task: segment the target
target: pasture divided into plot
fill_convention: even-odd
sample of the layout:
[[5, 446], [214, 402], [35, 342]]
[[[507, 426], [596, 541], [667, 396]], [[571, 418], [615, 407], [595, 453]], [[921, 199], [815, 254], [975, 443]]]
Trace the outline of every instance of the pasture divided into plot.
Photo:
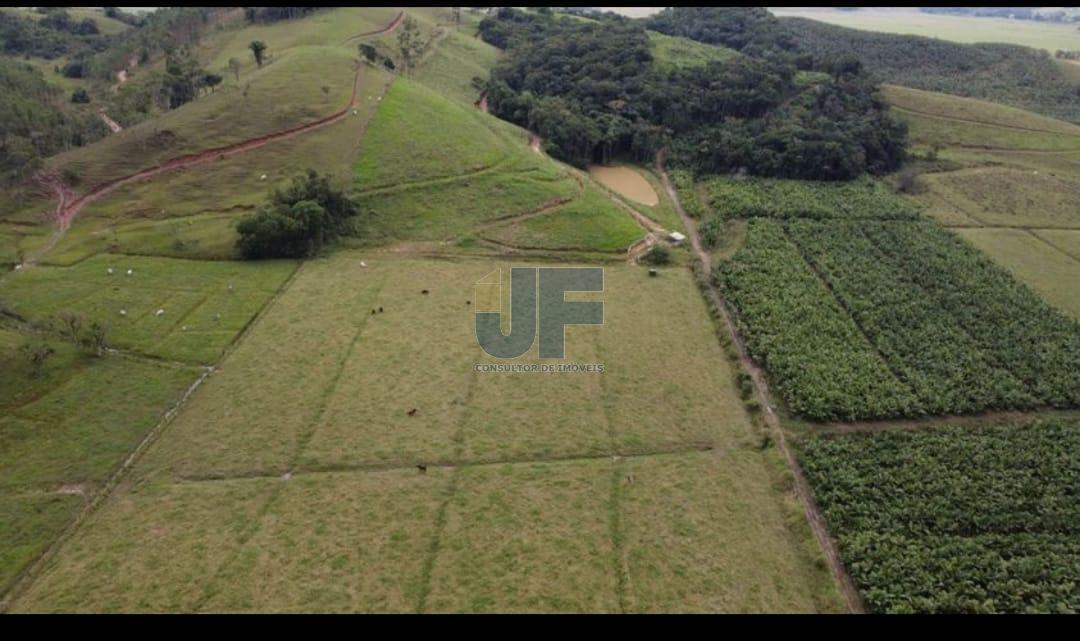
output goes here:
[[[102, 357], [89, 356], [69, 344], [15, 328], [0, 329], [0, 414], [0, 550], [0, 590], [7, 590], [20, 572], [58, 536], [96, 491], [199, 374], [195, 368], [165, 366], [111, 355]], [[24, 344], [48, 344], [55, 352], [37, 372], [17, 349]]]
[[[567, 362], [604, 362], [605, 374], [478, 373], [473, 365], [485, 361], [471, 333], [475, 283], [507, 264], [494, 261], [427, 261], [349, 252], [309, 263], [141, 460], [127, 484], [98, 510], [16, 605], [16, 609], [462, 611], [527, 610], [835, 610], [839, 598], [787, 496], [778, 490], [775, 451], [764, 449], [739, 400], [701, 299], [686, 271], [665, 271], [659, 279], [626, 265], [605, 270], [605, 326], [567, 329]], [[671, 342], [668, 328], [677, 325], [684, 340]]]
[[108, 344], [157, 357], [193, 363], [214, 362], [277, 290], [297, 265], [290, 261], [255, 264], [192, 261], [139, 256], [97, 255], [70, 267], [38, 267], [15, 274], [0, 286], [0, 296], [14, 311], [32, 319], [43, 320], [65, 312], [74, 312], [108, 327]]

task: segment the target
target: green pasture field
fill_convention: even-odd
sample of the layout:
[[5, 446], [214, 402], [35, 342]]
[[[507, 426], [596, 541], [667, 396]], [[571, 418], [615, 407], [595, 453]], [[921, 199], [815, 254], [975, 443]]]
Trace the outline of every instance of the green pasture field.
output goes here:
[[1075, 138], [1074, 143], [1080, 147], [1080, 126], [1017, 108], [981, 100], [910, 88], [897, 85], [884, 84], [881, 89], [882, 95], [890, 105], [901, 110], [912, 111], [920, 115], [933, 116], [959, 122], [968, 122], [1029, 130], [1035, 133], [1052, 133]]
[[532, 249], [583, 250], [606, 252], [624, 251], [635, 242], [643, 237], [645, 233], [629, 213], [611, 201], [609, 196], [589, 182], [582, 196], [547, 213], [517, 221], [512, 221], [483, 232], [482, 236], [509, 246]]
[[[42, 553], [82, 508], [94, 491], [101, 485], [197, 376], [196, 368], [168, 366], [112, 355], [96, 357], [52, 336], [7, 326], [0, 328], [0, 495], [0, 590], [6, 591], [25, 567]], [[18, 349], [23, 344], [46, 345], [55, 351], [36, 372]]]
[[653, 57], [653, 65], [659, 69], [666, 69], [702, 66], [710, 62], [721, 62], [740, 55], [737, 51], [720, 46], [709, 45], [685, 38], [670, 36], [649, 30], [648, 35], [650, 51]]
[[[760, 449], [761, 439], [736, 394], [732, 374], [689, 272], [665, 269], [657, 279], [630, 265], [605, 271], [605, 326], [567, 329], [567, 362], [601, 362], [604, 374], [479, 373], [473, 365], [486, 362], [471, 333], [472, 312], [484, 299], [473, 286], [508, 263], [494, 260], [424, 260], [393, 258], [390, 253], [344, 252], [306, 263], [287, 290], [193, 397], [124, 483], [45, 567], [42, 575], [14, 605], [16, 611], [529, 611], [838, 611], [839, 595], [794, 504], [778, 483], [781, 465], [773, 448]], [[683, 340], [672, 342], [667, 328], [677, 323]]]
[[955, 231], [1006, 268], [1020, 280], [1026, 283], [1041, 294], [1045, 300], [1076, 317], [1080, 316], [1080, 261], [1057, 249], [1053, 242], [1040, 239], [1038, 231], [1002, 228], [964, 228]]
[[499, 135], [490, 124], [491, 118], [473, 107], [458, 103], [421, 84], [403, 78], [397, 80], [385, 97], [369, 128], [355, 167], [356, 182], [360, 191], [392, 186], [403, 186], [428, 180], [473, 174], [504, 162], [513, 151], [520, 155], [527, 152], [524, 142]]
[[207, 262], [136, 256], [97, 255], [69, 267], [38, 266], [12, 275], [0, 287], [0, 297], [17, 312], [28, 318], [42, 320], [67, 311], [83, 314], [88, 322], [97, 321], [109, 327], [108, 341], [110, 345], [163, 358], [193, 363], [214, 362], [276, 291], [295, 267], [293, 262], [251, 263]]
[[479, 93], [472, 83], [472, 79], [476, 77], [486, 80], [497, 59], [498, 51], [494, 47], [471, 35], [465, 25], [465, 13], [463, 12], [463, 27], [459, 30], [453, 30], [439, 44], [436, 50], [415, 75], [416, 80], [436, 91], [442, 96], [452, 99], [464, 105], [472, 106], [479, 98]]
[[927, 193], [918, 197], [930, 203], [929, 213], [945, 224], [970, 224], [990, 226], [1041, 227], [1080, 227], [1080, 171], [1076, 176], [1062, 175], [1055, 171], [1001, 167], [988, 167], [926, 175], [921, 177]]
[[1077, 260], [1080, 260], [1080, 230], [1035, 229], [1031, 232], [1064, 253]]
[[349, 49], [337, 46], [311, 46], [289, 50], [271, 63], [243, 78], [241, 86], [225, 86], [211, 94], [101, 140], [95, 144], [60, 154], [47, 161], [48, 169], [57, 172], [71, 170], [80, 175], [80, 185], [94, 185], [150, 168], [175, 157], [246, 140], [318, 120], [344, 108], [352, 95], [354, 75], [354, 55]]

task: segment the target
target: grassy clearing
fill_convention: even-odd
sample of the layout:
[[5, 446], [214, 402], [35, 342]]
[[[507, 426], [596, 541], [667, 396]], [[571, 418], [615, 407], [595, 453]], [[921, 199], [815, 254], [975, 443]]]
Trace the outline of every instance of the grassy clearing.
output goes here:
[[439, 553], [432, 572], [431, 591], [426, 602], [428, 611], [471, 612], [601, 612], [618, 610], [617, 581], [613, 563], [614, 553], [608, 513], [611, 496], [612, 463], [608, 461], [573, 462], [475, 467], [461, 470], [439, 542]]
[[[116, 356], [92, 357], [63, 342], [4, 326], [0, 333], [0, 495], [0, 590], [7, 590], [14, 578], [69, 524], [88, 498], [109, 476], [198, 375], [195, 368], [166, 367]], [[25, 342], [48, 345], [56, 351], [36, 374], [16, 349]]]
[[851, 28], [873, 31], [926, 36], [963, 43], [994, 42], [1009, 43], [1051, 51], [1076, 48], [1075, 27], [1065, 24], [996, 18], [969, 17], [925, 14], [913, 8], [863, 7], [856, 11], [838, 10], [826, 8], [777, 7], [771, 11], [778, 16], [808, 18]]
[[486, 80], [497, 59], [498, 51], [490, 45], [464, 31], [451, 31], [447, 37], [441, 41], [436, 51], [416, 74], [414, 79], [436, 91], [442, 96], [453, 99], [461, 104], [471, 106], [479, 97], [479, 93], [472, 83], [473, 78], [478, 77]]
[[900, 120], [908, 125], [911, 141], [917, 144], [930, 145], [934, 144], [992, 150], [998, 149], [1005, 150], [1068, 151], [1080, 149], [1080, 139], [1072, 136], [1040, 131], [1031, 131], [1002, 126], [954, 120], [933, 116], [927, 116], [908, 111], [898, 110], [892, 113]]
[[281, 482], [276, 480], [245, 480], [215, 483], [171, 484], [149, 483], [121, 487], [85, 524], [43, 572], [13, 609], [30, 612], [79, 612], [192, 611], [203, 599], [209, 581], [221, 567], [237, 553], [250, 535], [259, 511], [264, 508]]
[[38, 267], [12, 275], [0, 289], [0, 293], [15, 311], [29, 318], [44, 319], [63, 311], [75, 311], [108, 326], [110, 345], [169, 359], [195, 363], [213, 362], [262, 307], [296, 266], [288, 261], [254, 264], [192, 261], [134, 256], [98, 255], [69, 267]]
[[[93, 20], [102, 34], [113, 35], [131, 28], [128, 24], [106, 16], [101, 8], [93, 7], [63, 7], [74, 22], [79, 22], [87, 18]], [[17, 7], [1, 7], [0, 12], [9, 13], [34, 20], [40, 20], [45, 15], [29, 8]]]
[[222, 565], [207, 589], [207, 597], [197, 608], [206, 611], [345, 612], [408, 612], [415, 609], [422, 587], [422, 569], [451, 472], [434, 469], [423, 475], [411, 469], [372, 473], [298, 476], [284, 485], [263, 518], [252, 525], [258, 531]]
[[[1080, 126], [1020, 109], [987, 101], [886, 84], [882, 86], [882, 96], [894, 107], [927, 115], [956, 120], [962, 120], [1008, 128], [1019, 128], [1080, 138]], [[1080, 140], [1075, 140], [1075, 144], [1080, 145]]]
[[18, 496], [10, 494], [0, 497], [0, 539], [3, 543], [0, 547], [0, 589], [6, 590], [21, 569], [42, 553], [49, 542], [64, 528], [83, 506], [83, 498], [77, 495], [64, 495], [53, 493], [33, 493]]
[[553, 202], [573, 197], [579, 190], [578, 184], [549, 160], [528, 152], [522, 144], [523, 154], [494, 171], [394, 190], [357, 195], [357, 200], [370, 215], [362, 233], [372, 242], [384, 242], [396, 240], [446, 240], [465, 236], [481, 224], [535, 210]]
[[[1052, 172], [1004, 167], [993, 167], [926, 175], [920, 179], [925, 182], [930, 199], [937, 199], [941, 204], [929, 211], [947, 225], [956, 221], [964, 224], [963, 218], [974, 220], [977, 224], [988, 225], [1036, 227], [1080, 227], [1080, 179]], [[958, 212], [963, 219], [951, 213]]]
[[622, 497], [622, 521], [625, 525], [624, 554], [627, 571], [627, 610], [634, 612], [841, 612], [841, 600], [824, 567], [820, 552], [807, 538], [801, 540], [774, 524], [786, 521], [792, 524], [803, 518], [791, 496], [785, 504], [776, 501], [760, 452], [742, 447], [711, 452], [628, 459], [615, 477]]
[[477, 109], [459, 104], [420, 84], [400, 78], [387, 94], [367, 133], [354, 172], [360, 189], [364, 190], [469, 174], [491, 167], [508, 156], [511, 142], [497, 135], [484, 121], [491, 119]]
[[801, 461], [845, 561], [871, 612], [1072, 612], [1075, 608], [1075, 576], [1079, 570], [1074, 527], [1078, 509], [1072, 495], [1078, 470], [1075, 452], [1080, 434], [1075, 423], [1062, 421], [977, 428], [955, 426], [916, 431], [887, 431], [859, 434], [813, 436], [802, 444]]
[[1080, 230], [1032, 230], [1033, 233], [1075, 259], [1080, 260]]
[[1080, 317], [1080, 262], [1062, 252], [1047, 246], [1046, 242], [1025, 230], [1009, 229], [972, 229], [957, 229], [959, 234], [1042, 295], [1045, 300], [1076, 317]]
[[653, 65], [659, 69], [669, 69], [702, 66], [711, 62], [721, 62], [740, 55], [737, 51], [723, 47], [705, 44], [684, 38], [670, 36], [649, 30], [648, 35], [650, 51], [653, 57]]
[[587, 184], [584, 192], [579, 198], [548, 213], [493, 228], [481, 235], [504, 244], [520, 248], [569, 249], [609, 252], [624, 251], [643, 236], [644, 232], [628, 212], [611, 202], [610, 198], [594, 185]]
[[[3, 436], [3, 466], [0, 472], [0, 486], [7, 490], [28, 486], [53, 489], [63, 483], [101, 483], [112, 471], [197, 375], [194, 368], [167, 367], [115, 357], [104, 357], [90, 367], [83, 368], [42, 396], [11, 410], [0, 421], [0, 432]], [[16, 376], [23, 372], [11, 372]]]

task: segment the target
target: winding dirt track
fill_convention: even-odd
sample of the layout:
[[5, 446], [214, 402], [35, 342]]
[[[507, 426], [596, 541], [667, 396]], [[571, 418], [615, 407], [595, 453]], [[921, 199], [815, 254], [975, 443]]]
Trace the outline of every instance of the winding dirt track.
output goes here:
[[[357, 104], [357, 95], [363, 67], [359, 67], [354, 77], [353, 90], [349, 104], [341, 110], [319, 120], [244, 141], [172, 158], [159, 165], [142, 170], [133, 174], [98, 184], [82, 195], [72, 198], [70, 190], [62, 197], [56, 211], [56, 220], [61, 234], [70, 227], [71, 222], [84, 206], [107, 195], [121, 186], [153, 177], [167, 172], [192, 167], [256, 149], [275, 141], [289, 138], [316, 130], [343, 120]], [[405, 18], [402, 10], [390, 24], [379, 30], [358, 34], [349, 40], [392, 33]], [[54, 184], [53, 188], [56, 192], [59, 188]]]
[[709, 254], [703, 247], [693, 222], [682, 207], [677, 194], [664, 168], [665, 150], [661, 149], [656, 155], [655, 164], [663, 185], [686, 228], [693, 250], [705, 271], [705, 294], [721, 316], [728, 330], [742, 366], [750, 374], [758, 397], [764, 410], [762, 414], [772, 433], [793, 477], [795, 493], [803, 507], [809, 524], [824, 554], [831, 571], [838, 583], [849, 611], [856, 613], [865, 612], [862, 600], [854, 583], [840, 559], [838, 551], [804, 474], [789, 444], [772, 403], [768, 384], [763, 370], [750, 358], [744, 342], [739, 334], [727, 305], [720, 293], [711, 283], [712, 264]]

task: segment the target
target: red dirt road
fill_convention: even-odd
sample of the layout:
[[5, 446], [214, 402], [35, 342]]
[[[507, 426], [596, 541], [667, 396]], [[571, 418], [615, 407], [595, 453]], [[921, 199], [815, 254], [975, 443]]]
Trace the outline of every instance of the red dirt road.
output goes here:
[[[42, 177], [38, 181], [57, 192], [59, 201], [55, 216], [61, 233], [65, 231], [84, 206], [103, 197], [122, 186], [150, 178], [167, 172], [192, 167], [256, 149], [272, 142], [297, 136], [335, 123], [346, 118], [357, 103], [357, 95], [363, 67], [359, 67], [355, 73], [352, 94], [349, 104], [343, 109], [319, 120], [255, 138], [170, 159], [159, 165], [132, 174], [96, 185], [79, 197], [53, 177]], [[349, 39], [381, 35], [394, 31], [405, 18], [402, 10], [390, 24], [381, 29], [356, 35]]]

